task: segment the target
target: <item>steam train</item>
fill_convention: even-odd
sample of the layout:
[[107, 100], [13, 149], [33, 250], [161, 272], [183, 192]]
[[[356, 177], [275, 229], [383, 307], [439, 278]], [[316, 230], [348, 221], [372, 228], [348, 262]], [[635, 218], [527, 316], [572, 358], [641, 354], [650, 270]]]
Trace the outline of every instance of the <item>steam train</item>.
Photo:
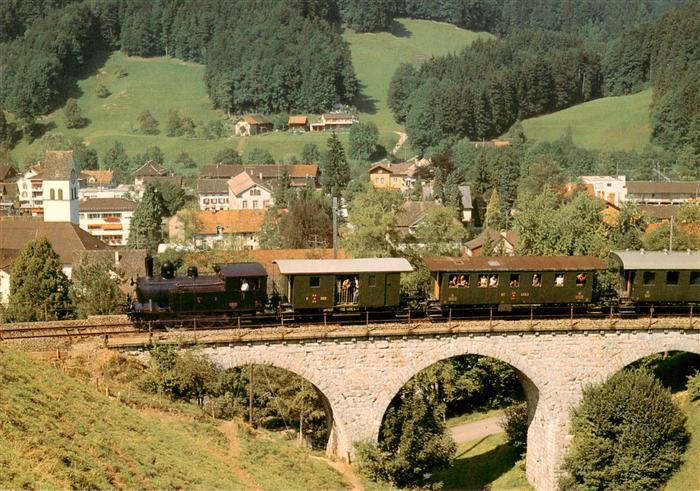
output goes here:
[[[274, 260], [271, 276], [260, 263], [238, 263], [215, 265], [213, 274], [199, 275], [196, 266], [189, 267], [186, 276], [176, 276], [173, 264], [163, 263], [159, 276], [154, 275], [153, 260], [146, 258], [146, 276], [137, 278], [136, 296], [131, 315], [138, 319], [162, 319], [215, 316], [230, 317], [276, 316], [283, 320], [306, 314], [322, 313], [338, 316], [367, 312], [393, 312], [396, 316], [404, 315], [409, 306], [400, 289], [401, 274], [413, 272], [412, 264], [401, 258]], [[604, 269], [603, 261], [589, 256], [424, 257], [422, 262], [430, 274], [430, 287], [427, 296], [420, 300], [420, 310], [432, 317], [445, 316], [448, 312], [484, 308], [507, 312], [524, 307], [598, 307], [604, 302], [622, 306], [629, 312], [640, 306], [656, 305], [685, 306], [700, 303], [700, 252], [651, 252], [642, 251], [614, 251], [611, 255], [617, 265], [619, 280], [613, 291], [602, 292], [595, 280]]]

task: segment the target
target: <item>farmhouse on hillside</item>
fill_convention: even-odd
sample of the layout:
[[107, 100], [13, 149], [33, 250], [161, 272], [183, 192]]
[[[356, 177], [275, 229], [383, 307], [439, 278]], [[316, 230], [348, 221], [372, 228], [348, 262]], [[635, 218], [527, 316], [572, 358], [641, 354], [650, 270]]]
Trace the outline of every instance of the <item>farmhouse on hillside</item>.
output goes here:
[[300, 115], [293, 115], [288, 117], [288, 130], [293, 131], [301, 131], [305, 132], [309, 130], [308, 120], [306, 116]]
[[321, 115], [319, 120], [311, 123], [310, 127], [312, 132], [333, 131], [349, 130], [352, 125], [358, 122], [357, 118], [353, 115], [349, 113], [326, 113]]
[[272, 122], [265, 117], [257, 114], [248, 114], [250, 115], [245, 115], [235, 123], [234, 132], [236, 136], [249, 136], [271, 131], [274, 128]]

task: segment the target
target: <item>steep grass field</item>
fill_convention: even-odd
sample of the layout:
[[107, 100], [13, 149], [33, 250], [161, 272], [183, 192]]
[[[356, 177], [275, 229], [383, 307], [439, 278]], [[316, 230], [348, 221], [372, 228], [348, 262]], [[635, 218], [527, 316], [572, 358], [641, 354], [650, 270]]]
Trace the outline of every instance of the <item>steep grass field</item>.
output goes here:
[[691, 440], [687, 449], [686, 449], [684, 462], [676, 473], [670, 479], [665, 488], [666, 491], [677, 491], [700, 490], [700, 399], [692, 402], [688, 399], [687, 392], [678, 395], [681, 406], [688, 416], [687, 427], [691, 434]]
[[525, 120], [522, 123], [527, 138], [531, 140], [550, 141], [562, 137], [570, 127], [574, 144], [585, 148], [613, 151], [622, 150], [641, 149], [650, 142], [651, 129], [649, 119], [649, 108], [652, 96], [651, 88], [633, 95], [602, 98], [546, 115]]
[[[149, 146], [156, 145], [162, 149], [168, 161], [173, 161], [180, 152], [186, 152], [199, 164], [211, 163], [215, 154], [223, 148], [232, 147], [244, 155], [253, 148], [258, 147], [268, 150], [277, 161], [287, 161], [293, 156], [299, 156], [305, 143], [312, 143], [324, 148], [329, 135], [321, 134], [296, 135], [284, 133], [275, 133], [244, 138], [230, 137], [212, 140], [167, 137], [165, 127], [168, 110], [177, 108], [183, 116], [189, 116], [197, 123], [227, 118], [223, 112], [212, 109], [203, 82], [204, 66], [163, 57], [155, 58], [128, 57], [121, 52], [99, 55], [72, 89], [71, 96], [76, 98], [84, 116], [90, 120], [90, 125], [81, 129], [66, 129], [61, 108], [41, 119], [54, 131], [80, 137], [102, 156], [115, 140], [121, 140], [130, 156], [142, 152]], [[398, 138], [393, 132], [402, 128], [395, 122], [386, 104], [386, 98], [391, 77], [400, 62], [419, 62], [430, 56], [459, 50], [483, 34], [476, 34], [445, 23], [405, 19], [395, 22], [391, 33], [359, 34], [347, 30], [344, 37], [350, 43], [353, 63], [363, 91], [356, 101], [361, 119], [375, 122], [380, 130], [381, 143], [390, 149]], [[149, 110], [160, 123], [158, 136], [138, 134], [138, 115], [145, 109]], [[40, 151], [40, 142], [29, 145], [23, 142], [14, 149], [13, 156], [20, 164]], [[97, 98], [96, 89], [99, 84], [105, 85], [111, 93], [107, 98]], [[117, 76], [117, 68], [124, 68], [129, 75], [121, 78]], [[347, 134], [340, 134], [341, 140], [347, 144]]]
[[396, 69], [401, 63], [419, 63], [431, 57], [459, 51], [479, 38], [492, 38], [491, 34], [468, 31], [447, 23], [410, 19], [398, 19], [393, 22], [390, 32], [370, 33], [357, 33], [351, 30], [345, 30], [344, 38], [350, 45], [354, 69], [363, 87], [355, 103], [364, 119], [374, 122], [382, 131], [401, 130], [402, 126], [395, 122], [392, 114], [386, 103], [389, 84]]
[[299, 450], [269, 432], [250, 431], [238, 423], [204, 419], [196, 408], [164, 402], [161, 408], [150, 406], [144, 398], [137, 403], [138, 410], [107, 396], [89, 383], [43, 363], [36, 362], [22, 354], [0, 345], [0, 489], [40, 488], [45, 489], [248, 489], [342, 489], [350, 487], [345, 478], [312, 453]]

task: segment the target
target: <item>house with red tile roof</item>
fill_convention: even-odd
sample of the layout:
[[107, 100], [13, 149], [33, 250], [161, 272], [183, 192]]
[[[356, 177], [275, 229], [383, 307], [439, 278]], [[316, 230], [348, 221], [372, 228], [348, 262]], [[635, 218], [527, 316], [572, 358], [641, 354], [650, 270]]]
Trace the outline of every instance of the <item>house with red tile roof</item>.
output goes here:
[[[193, 240], [196, 246], [212, 248], [218, 243], [227, 240], [235, 241], [241, 248], [250, 250], [259, 248], [259, 234], [262, 229], [266, 213], [265, 209], [238, 209], [236, 210], [208, 211], [199, 211], [183, 210], [169, 220], [168, 224], [171, 241], [189, 242]], [[192, 237], [185, 237], [184, 213], [194, 213], [192, 222], [196, 224], [188, 233], [192, 233]]]
[[228, 182], [229, 206], [229, 210], [266, 209], [273, 205], [272, 189], [261, 179], [257, 176], [243, 172], [231, 178]]

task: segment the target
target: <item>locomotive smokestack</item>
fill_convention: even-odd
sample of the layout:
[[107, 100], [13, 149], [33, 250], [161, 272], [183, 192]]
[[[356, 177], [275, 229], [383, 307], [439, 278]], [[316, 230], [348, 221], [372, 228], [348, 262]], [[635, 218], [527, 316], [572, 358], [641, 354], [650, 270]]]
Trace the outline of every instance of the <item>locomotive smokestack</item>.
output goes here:
[[153, 258], [150, 254], [146, 256], [145, 261], [145, 265], [146, 275], [149, 279], [153, 277], [154, 269], [154, 260]]

